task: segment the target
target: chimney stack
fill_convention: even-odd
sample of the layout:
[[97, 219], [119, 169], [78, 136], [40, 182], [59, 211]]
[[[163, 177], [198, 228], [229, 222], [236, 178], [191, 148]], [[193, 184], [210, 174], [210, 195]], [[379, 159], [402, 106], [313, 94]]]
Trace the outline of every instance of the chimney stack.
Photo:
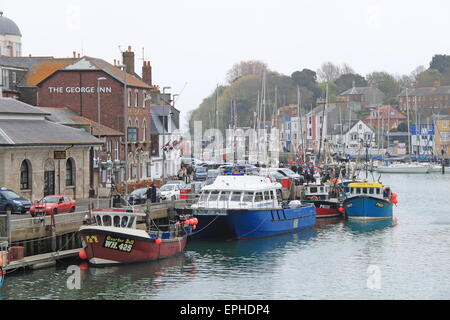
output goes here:
[[144, 61], [144, 63], [142, 69], [142, 81], [149, 85], [152, 86], [152, 68], [150, 64], [150, 61]]
[[126, 72], [132, 75], [136, 74], [135, 73], [135, 56], [133, 51], [131, 51], [131, 46], [128, 46], [128, 51], [123, 52], [123, 63], [126, 67]]

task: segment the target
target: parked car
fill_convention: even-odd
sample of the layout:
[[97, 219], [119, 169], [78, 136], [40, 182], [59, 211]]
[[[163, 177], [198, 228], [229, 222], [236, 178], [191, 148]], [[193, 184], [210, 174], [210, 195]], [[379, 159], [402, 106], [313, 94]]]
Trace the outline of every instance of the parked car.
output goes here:
[[167, 184], [175, 184], [180, 185], [181, 189], [185, 189], [187, 187], [185, 182], [182, 180], [170, 180], [165, 183]]
[[[147, 192], [148, 188], [140, 188], [135, 190], [129, 195], [128, 199], [128, 203], [131, 205], [141, 204], [145, 204], [147, 200]], [[159, 202], [160, 200], [160, 194], [161, 196], [159, 189], [156, 189], [156, 201]]]
[[295, 185], [300, 185], [304, 183], [304, 177], [292, 171], [291, 169], [287, 168], [268, 168], [266, 169], [262, 168], [261, 171], [261, 175], [267, 175], [267, 173], [276, 172], [280, 173], [281, 174], [286, 178], [290, 178], [294, 180]]
[[0, 213], [6, 213], [7, 211], [11, 211], [11, 213], [18, 213], [25, 214], [30, 210], [32, 203], [28, 200], [22, 197], [12, 190], [4, 187], [0, 188]]
[[47, 196], [37, 202], [31, 206], [30, 213], [33, 217], [39, 214], [56, 214], [64, 212], [74, 212], [76, 209], [76, 200], [71, 199], [70, 197], [57, 195], [53, 195], [51, 196]]
[[207, 176], [207, 169], [203, 167], [197, 167], [194, 172], [194, 180], [206, 180]]
[[161, 195], [160, 197], [162, 201], [169, 200], [174, 200], [179, 199], [180, 195], [180, 190], [182, 189], [179, 184], [164, 184], [160, 189]]

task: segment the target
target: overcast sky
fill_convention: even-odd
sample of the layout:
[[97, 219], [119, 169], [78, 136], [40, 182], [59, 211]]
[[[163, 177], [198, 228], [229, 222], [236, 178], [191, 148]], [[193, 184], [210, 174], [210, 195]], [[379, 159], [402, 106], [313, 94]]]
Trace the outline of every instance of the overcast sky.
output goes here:
[[419, 65], [428, 66], [433, 54], [450, 54], [450, 42], [445, 34], [450, 28], [450, 1], [440, 0], [414, 1], [381, 1], [347, 0], [331, 1], [309, 0], [234, 0], [218, 1], [214, 0], [112, 1], [95, 0], [63, 1], [42, 0], [38, 1], [0, 0], [0, 8], [6, 16], [17, 23], [22, 33], [23, 55], [65, 57], [72, 56], [73, 51], [112, 62], [120, 57], [119, 45], [123, 51], [130, 44], [136, 53], [136, 71], [140, 73], [142, 62], [142, 48], [145, 48], [145, 60], [151, 60], [154, 84], [173, 87], [169, 91], [175, 94], [182, 92], [175, 106], [183, 112], [182, 121], [187, 111], [194, 109], [213, 91], [218, 83], [225, 83], [226, 72], [236, 63], [243, 60], [255, 59], [264, 61], [271, 69], [287, 75], [304, 68], [316, 71], [323, 62], [331, 61], [337, 64], [347, 63], [363, 76], [373, 71], [385, 71], [398, 74], [408, 74]]

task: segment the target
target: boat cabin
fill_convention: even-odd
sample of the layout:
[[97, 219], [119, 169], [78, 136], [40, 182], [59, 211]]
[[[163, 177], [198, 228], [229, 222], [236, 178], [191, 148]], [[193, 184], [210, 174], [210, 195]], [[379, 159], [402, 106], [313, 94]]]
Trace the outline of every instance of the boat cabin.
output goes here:
[[91, 212], [92, 220], [94, 225], [107, 227], [126, 228], [135, 229], [138, 216], [139, 217], [146, 217], [145, 213], [141, 212], [133, 212], [133, 210], [123, 209], [98, 209]]
[[311, 200], [327, 200], [329, 199], [330, 191], [330, 186], [328, 185], [318, 185], [312, 184], [314, 185], [306, 185], [304, 186], [305, 194], [305, 198]]
[[228, 209], [282, 208], [282, 199], [281, 184], [271, 182], [269, 178], [258, 176], [219, 176], [214, 183], [203, 188], [199, 199], [197, 203], [193, 205], [193, 208]]
[[376, 183], [359, 182], [357, 183], [353, 183], [349, 184], [349, 193], [346, 195], [350, 197], [364, 196], [368, 196], [382, 199], [384, 198], [384, 194], [383, 193], [384, 187], [382, 184]]

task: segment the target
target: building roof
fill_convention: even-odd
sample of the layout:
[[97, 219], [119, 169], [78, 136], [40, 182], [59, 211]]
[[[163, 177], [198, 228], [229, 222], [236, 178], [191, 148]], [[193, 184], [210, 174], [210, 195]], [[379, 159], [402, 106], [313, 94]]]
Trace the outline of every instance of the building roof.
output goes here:
[[401, 119], [401, 120], [406, 119], [406, 116], [401, 113], [396, 109], [391, 106], [387, 105], [385, 105], [375, 109], [377, 113], [377, 115], [373, 116], [372, 113], [367, 117], [363, 120], [372, 120], [383, 119], [388, 120], [388, 119], [392, 120], [396, 120]]
[[[420, 88], [416, 88], [404, 89], [399, 95], [399, 97], [414, 96], [424, 96], [428, 95], [433, 94], [436, 89], [435, 87], [422, 87]], [[406, 95], [406, 93], [407, 89], [408, 91]]]
[[129, 86], [143, 88], [151, 90], [153, 87], [147, 84], [136, 77], [101, 59], [86, 56], [79, 58], [56, 58], [49, 56], [47, 57], [0, 57], [0, 65], [19, 68], [22, 68], [28, 71], [23, 79], [18, 79], [18, 84], [21, 86], [37, 86], [43, 81], [58, 71], [62, 70], [71, 71], [103, 71], [118, 81]]
[[96, 145], [103, 144], [102, 142], [88, 133], [81, 129], [76, 129], [46, 120], [31, 120], [9, 119], [0, 119], [0, 145], [12, 146], [45, 145]]
[[133, 75], [129, 74], [117, 67], [101, 59], [85, 56], [70, 65], [64, 67], [63, 70], [99, 70], [103, 71], [120, 82], [128, 86], [145, 88], [148, 89], [152, 89], [153, 87], [142, 81]]
[[378, 88], [374, 87], [353, 87], [349, 89], [340, 94], [340, 96], [351, 95], [361, 95], [370, 94], [370, 91], [376, 90], [380, 91]]
[[11, 98], [6, 98], [0, 97], [0, 114], [17, 114], [40, 115], [44, 116], [49, 114], [39, 109], [27, 104], [15, 99]]
[[[171, 107], [156, 106], [152, 106], [150, 110], [151, 110], [151, 117], [150, 115], [151, 123], [151, 127], [150, 128], [151, 134], [162, 134], [167, 133], [164, 128], [163, 124], [160, 118], [160, 117], [164, 116], [168, 116], [172, 109]], [[173, 117], [171, 117], [171, 126], [172, 128], [176, 128], [178, 129], [176, 124], [174, 121]]]
[[98, 137], [105, 136], [123, 136], [124, 133], [98, 123], [92, 120], [85, 117], [80, 116], [76, 113], [68, 108], [62, 107], [35, 107], [41, 110], [47, 114], [46, 119], [56, 123], [63, 124], [68, 126], [79, 127], [88, 127], [92, 129], [91, 134]]
[[22, 36], [21, 32], [16, 23], [12, 20], [8, 18], [3, 16], [3, 12], [0, 12], [0, 35], [7, 35]]

